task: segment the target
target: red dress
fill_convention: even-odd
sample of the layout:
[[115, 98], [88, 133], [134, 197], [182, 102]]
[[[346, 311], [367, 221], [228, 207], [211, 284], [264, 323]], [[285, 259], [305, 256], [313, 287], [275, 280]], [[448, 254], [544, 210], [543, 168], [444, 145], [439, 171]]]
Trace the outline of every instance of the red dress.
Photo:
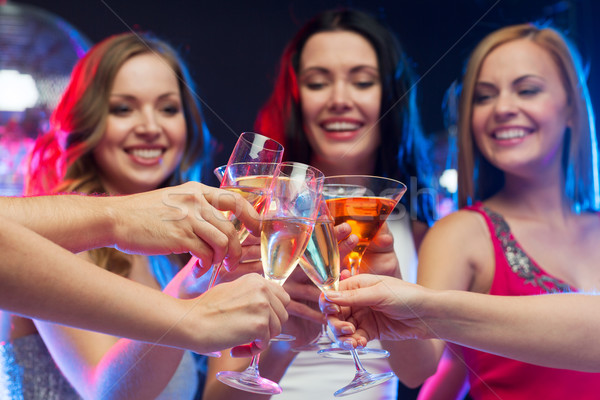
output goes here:
[[[573, 371], [536, 366], [464, 347], [463, 352], [468, 369], [470, 388], [470, 396], [475, 400], [491, 399], [495, 400], [574, 399], [600, 399], [600, 374]], [[563, 281], [548, 274], [531, 258], [526, 253], [513, 236], [508, 225], [502, 216], [485, 207], [479, 202], [472, 206], [464, 209], [478, 212], [485, 218], [494, 248], [495, 260], [495, 272], [490, 294], [512, 296], [535, 295], [558, 292], [578, 291]]]

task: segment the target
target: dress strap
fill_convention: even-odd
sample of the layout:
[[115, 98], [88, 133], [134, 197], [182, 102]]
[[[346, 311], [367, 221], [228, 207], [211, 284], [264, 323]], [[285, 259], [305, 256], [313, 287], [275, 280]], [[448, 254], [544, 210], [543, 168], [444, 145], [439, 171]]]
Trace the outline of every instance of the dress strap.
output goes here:
[[515, 274], [527, 284], [537, 287], [543, 292], [548, 293], [572, 292], [577, 290], [563, 281], [550, 275], [539, 266], [524, 250], [513, 235], [508, 224], [502, 215], [485, 206], [480, 201], [473, 205], [464, 209], [478, 212], [483, 216], [490, 230], [496, 253], [500, 250], [513, 273]]

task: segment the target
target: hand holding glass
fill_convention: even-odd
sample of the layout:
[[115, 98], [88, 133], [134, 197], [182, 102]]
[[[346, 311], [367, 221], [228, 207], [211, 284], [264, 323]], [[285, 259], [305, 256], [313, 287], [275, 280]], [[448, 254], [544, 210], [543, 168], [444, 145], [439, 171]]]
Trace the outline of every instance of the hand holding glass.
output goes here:
[[[268, 188], [269, 183], [265, 181], [248, 181], [240, 185], [238, 181], [244, 177], [244, 173], [248, 176], [256, 176], [258, 173], [272, 175], [273, 171], [269, 172], [265, 169], [269, 164], [274, 166], [282, 161], [284, 148], [281, 144], [274, 140], [254, 132], [243, 132], [239, 137], [229, 158], [227, 165], [223, 171], [216, 169], [214, 171], [218, 178], [222, 172], [220, 187], [225, 189], [234, 188], [239, 186], [250, 187], [253, 182], [257, 188], [265, 189]], [[227, 174], [227, 167], [234, 165], [241, 165], [244, 163], [264, 163], [265, 165], [262, 170], [242, 167], [233, 169]], [[209, 289], [214, 285], [222, 264], [212, 266], [213, 270], [209, 284]], [[241, 242], [245, 239], [247, 233], [239, 230]]]
[[[337, 290], [339, 280], [340, 268], [340, 257], [334, 230], [334, 220], [327, 206], [326, 202], [322, 200], [319, 206], [318, 216], [309, 243], [300, 260], [299, 264], [302, 269], [310, 279], [321, 291], [328, 290]], [[295, 351], [315, 351], [332, 347], [335, 343], [332, 341], [327, 333], [327, 325], [323, 324], [321, 328], [321, 333], [314, 341], [304, 346], [292, 349]]]
[[[221, 179], [221, 188], [240, 194], [251, 204], [260, 215], [262, 213], [271, 180], [279, 164], [275, 163], [266, 163], [254, 162], [252, 163], [236, 163], [226, 166], [223, 170], [223, 175]], [[248, 237], [249, 233], [246, 228], [233, 213], [227, 212], [224, 214], [234, 225], [241, 243]], [[213, 266], [213, 271], [209, 283], [209, 288], [213, 287], [223, 264]], [[215, 169], [216, 175], [219, 169]]]
[[[282, 160], [284, 148], [280, 143], [265, 136], [252, 132], [243, 132], [239, 137], [229, 158], [227, 166], [237, 165], [230, 169], [227, 179], [221, 181], [221, 187], [227, 189], [240, 192], [243, 196], [249, 200], [255, 200], [253, 204], [260, 214], [260, 210], [256, 207], [261, 205], [260, 198], [256, 189], [253, 194], [252, 189], [248, 189], [238, 190], [237, 187], [252, 188], [247, 180], [244, 185], [239, 181], [245, 176], [250, 176], [250, 174], [272, 174], [275, 167]], [[234, 224], [240, 238], [241, 243], [247, 236], [247, 231], [234, 214], [229, 215], [225, 214]], [[223, 263], [220, 263], [212, 266], [213, 270], [208, 285], [209, 290], [214, 286]], [[260, 168], [250, 168], [248, 163], [263, 163], [264, 165]], [[264, 190], [269, 184], [265, 182], [260, 182], [267, 186], [258, 185], [254, 188]], [[205, 355], [216, 357], [220, 356], [220, 352], [214, 352]], [[269, 173], [268, 168], [273, 168]], [[245, 162], [246, 167], [242, 166]]]
[[[317, 216], [323, 182], [322, 173], [316, 169], [307, 165], [299, 163], [281, 163], [274, 174], [269, 190], [269, 195], [265, 205], [261, 229], [261, 257], [265, 278], [276, 282], [282, 285], [292, 272], [308, 244]], [[217, 379], [222, 382], [238, 389], [261, 394], [276, 394], [281, 393], [281, 387], [276, 383], [260, 376], [258, 366], [259, 354], [252, 357], [249, 367], [244, 372], [230, 371], [222, 371], [217, 374]], [[294, 340], [294, 338], [281, 335], [272, 340]]]
[[[359, 274], [362, 258], [367, 248], [398, 202], [406, 191], [406, 187], [403, 183], [389, 178], [363, 175], [341, 175], [326, 177], [323, 190], [323, 197], [326, 201], [336, 224], [347, 222], [352, 227], [352, 233], [358, 236], [359, 240], [357, 244], [348, 256], [351, 275]], [[383, 349], [364, 348], [357, 351], [364, 357], [375, 358], [388, 357], [390, 353]], [[347, 351], [334, 348], [319, 350], [320, 355], [335, 358], [348, 358], [351, 354]]]

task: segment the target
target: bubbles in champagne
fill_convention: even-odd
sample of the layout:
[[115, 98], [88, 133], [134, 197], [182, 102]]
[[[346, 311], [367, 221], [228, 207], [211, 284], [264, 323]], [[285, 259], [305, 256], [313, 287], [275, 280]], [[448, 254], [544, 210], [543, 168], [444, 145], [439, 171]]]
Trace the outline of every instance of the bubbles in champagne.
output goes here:
[[276, 281], [282, 285], [298, 263], [299, 259], [306, 247], [312, 231], [313, 224], [310, 220], [301, 218], [268, 218], [263, 221], [261, 236], [261, 256], [265, 277], [270, 280]]

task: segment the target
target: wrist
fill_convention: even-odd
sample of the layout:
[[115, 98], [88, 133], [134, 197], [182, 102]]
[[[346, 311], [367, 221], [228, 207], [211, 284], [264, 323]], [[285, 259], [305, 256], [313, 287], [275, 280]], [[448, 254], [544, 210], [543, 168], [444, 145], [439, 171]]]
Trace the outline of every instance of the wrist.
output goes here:
[[99, 206], [100, 206], [97, 214], [100, 220], [98, 225], [101, 230], [100, 238], [104, 242], [104, 246], [109, 247], [115, 246], [120, 247], [124, 245], [123, 241], [126, 233], [123, 227], [125, 226], [122, 222], [122, 217], [119, 216], [119, 212], [120, 208], [118, 202], [120, 201], [119, 196], [98, 197]]
[[168, 308], [173, 312], [164, 312], [164, 315], [169, 315], [170, 317], [164, 328], [163, 344], [184, 349], [188, 349], [200, 354], [207, 353], [217, 350], [203, 334], [207, 329], [203, 322], [203, 318], [198, 316], [198, 312], [197, 308], [202, 306], [195, 302], [195, 299], [187, 300], [179, 299], [168, 296], [173, 306]]
[[416, 312], [423, 325], [423, 339], [439, 338], [440, 332], [448, 322], [453, 314], [453, 297], [451, 291], [423, 288], [423, 299], [417, 308]]
[[472, 298], [472, 293], [456, 290], [431, 290], [426, 300], [423, 315], [423, 319], [427, 326], [427, 333], [430, 338], [439, 338], [451, 341], [458, 332], [473, 329], [473, 323], [477, 317], [468, 311], [470, 308], [469, 304], [478, 300]]

